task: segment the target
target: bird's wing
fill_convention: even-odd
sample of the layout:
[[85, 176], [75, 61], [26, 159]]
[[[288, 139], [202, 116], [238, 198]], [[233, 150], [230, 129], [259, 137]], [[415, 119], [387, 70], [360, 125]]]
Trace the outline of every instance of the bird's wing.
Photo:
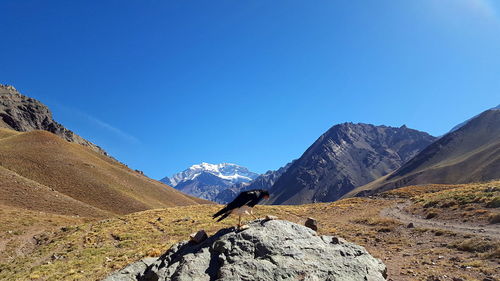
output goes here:
[[231, 202], [227, 205], [228, 210], [231, 210], [242, 207], [243, 206], [255, 199], [258, 196], [253, 192], [244, 192], [239, 195]]
[[231, 211], [237, 208], [239, 208], [247, 204], [253, 200], [257, 197], [257, 193], [256, 195], [255, 192], [242, 192], [231, 202], [228, 204], [222, 209], [213, 215], [213, 219], [229, 211]]

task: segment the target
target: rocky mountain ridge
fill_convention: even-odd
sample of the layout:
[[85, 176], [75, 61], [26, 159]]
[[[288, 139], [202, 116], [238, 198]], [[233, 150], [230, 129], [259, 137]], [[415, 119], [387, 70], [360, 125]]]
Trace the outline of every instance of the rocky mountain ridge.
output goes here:
[[[449, 132], [452, 132], [457, 130], [462, 127], [466, 124], [471, 120], [479, 116], [480, 115], [475, 115], [474, 117], [470, 118], [463, 122], [453, 127]], [[487, 110], [500, 110], [500, 105], [497, 106], [489, 109]]]
[[37, 100], [20, 94], [13, 86], [0, 84], [0, 128], [4, 128], [11, 129], [22, 132], [27, 132], [35, 130], [41, 130], [48, 131], [70, 142], [76, 143], [90, 148], [95, 151], [105, 155], [108, 155], [102, 148], [76, 134], [54, 120], [52, 116], [52, 113], [48, 107]]
[[398, 128], [359, 123], [343, 123], [332, 127], [310, 146], [302, 156], [291, 165], [288, 169], [276, 182], [272, 188], [270, 203], [275, 204], [297, 204], [334, 201], [355, 188], [387, 174], [398, 168], [434, 141], [435, 137], [423, 132], [411, 129], [404, 126]]
[[387, 176], [374, 181], [358, 188], [347, 196], [364, 196], [391, 189], [412, 185], [434, 183], [452, 184], [476, 182], [483, 182], [500, 178], [500, 109], [490, 109], [469, 120], [462, 126], [443, 136], [427, 147], [397, 170]]

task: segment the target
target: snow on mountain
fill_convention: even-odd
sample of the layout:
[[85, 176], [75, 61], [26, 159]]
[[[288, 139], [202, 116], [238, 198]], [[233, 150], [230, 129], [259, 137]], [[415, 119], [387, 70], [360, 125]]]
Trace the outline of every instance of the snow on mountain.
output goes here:
[[[204, 163], [194, 165], [183, 171], [175, 174], [170, 177], [166, 177], [160, 180], [160, 181], [177, 189], [185, 193], [196, 197], [214, 201], [219, 193], [229, 188], [238, 187], [240, 188], [249, 184], [254, 179], [260, 175], [252, 172], [246, 168], [235, 164], [227, 163], [216, 164]], [[220, 203], [226, 203], [224, 202], [216, 201]]]
[[187, 169], [181, 172], [177, 173], [170, 177], [166, 177], [161, 180], [163, 182], [174, 187], [180, 184], [180, 183], [196, 179], [198, 177], [203, 173], [208, 173], [213, 175], [232, 184], [240, 183], [249, 182], [256, 178], [259, 175], [250, 171], [246, 168], [235, 164], [229, 163], [213, 164], [202, 162], [204, 163], [193, 165]]

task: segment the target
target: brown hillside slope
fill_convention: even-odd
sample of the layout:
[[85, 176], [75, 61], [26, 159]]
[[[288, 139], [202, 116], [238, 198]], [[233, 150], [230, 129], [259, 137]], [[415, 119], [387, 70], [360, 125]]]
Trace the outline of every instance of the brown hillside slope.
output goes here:
[[[500, 236], [489, 234], [491, 228], [499, 229], [499, 224], [476, 224], [476, 217], [499, 214], [499, 209], [491, 202], [498, 202], [500, 181], [496, 182], [455, 186], [416, 186], [398, 189], [374, 198], [351, 198], [330, 203], [320, 203], [301, 205], [281, 205], [267, 206], [257, 205], [254, 210], [257, 217], [272, 215], [301, 224], [310, 216], [318, 220], [319, 234], [332, 235], [364, 246], [372, 255], [383, 260], [388, 268], [388, 280], [406, 281], [499, 280]], [[100, 280], [110, 273], [130, 263], [149, 256], [157, 257], [178, 241], [188, 239], [191, 233], [204, 228], [210, 235], [223, 228], [233, 226], [239, 221], [236, 215], [215, 223], [211, 215], [220, 209], [220, 205], [193, 205], [145, 211], [109, 219], [76, 224], [75, 219], [41, 216], [36, 212], [29, 213], [0, 208], [0, 221], [6, 217], [7, 224], [0, 225], [0, 280]], [[23, 242], [22, 237], [40, 230], [40, 219], [45, 225], [58, 224], [58, 228], [40, 232], [36, 237], [38, 242], [30, 248]], [[418, 217], [423, 212], [426, 216], [431, 212], [437, 213], [436, 217], [425, 219]], [[406, 215], [402, 218], [392, 216], [393, 211]], [[470, 215], [471, 221], [463, 222], [465, 212]], [[399, 204], [403, 204], [409, 209], [398, 211]], [[2, 252], [2, 241], [9, 241]], [[27, 249], [16, 255], [18, 248]], [[11, 233], [19, 224], [23, 226]], [[245, 221], [254, 219], [245, 216]], [[406, 227], [411, 222], [415, 227]], [[437, 201], [436, 205], [425, 207]], [[468, 232], [462, 228], [471, 228]]]
[[97, 218], [108, 217], [112, 214], [72, 198], [47, 186], [40, 184], [32, 180], [23, 177], [10, 170], [0, 167], [0, 205], [8, 206], [36, 211], [41, 211], [45, 212], [50, 211], [50, 213], [61, 214], [84, 217], [93, 217]]
[[500, 110], [487, 110], [459, 129], [445, 135], [425, 149], [393, 173], [358, 188], [343, 197], [367, 195], [404, 186], [423, 184], [454, 184], [486, 181], [500, 178]]
[[[81, 145], [70, 143], [51, 133], [44, 131], [36, 131], [21, 133], [5, 129], [0, 129], [0, 166], [10, 171], [1, 171], [2, 182], [7, 182], [7, 178], [23, 177], [23, 181], [14, 179], [15, 182], [28, 182], [24, 185], [24, 191], [11, 185], [2, 188], [2, 203], [16, 207], [38, 206], [28, 209], [41, 209], [40, 202], [48, 203], [46, 211], [74, 215], [74, 211], [70, 209], [66, 210], [59, 208], [53, 211], [51, 205], [55, 205], [54, 198], [71, 201], [69, 197], [81, 202], [75, 205], [82, 208], [82, 215], [86, 215], [94, 208], [101, 209], [93, 216], [100, 216], [111, 213], [116, 214], [124, 214], [154, 208], [160, 208], [201, 203], [206, 201], [187, 196], [157, 181], [151, 179], [131, 170], [124, 165], [118, 162]], [[37, 188], [41, 189], [53, 189], [56, 193], [45, 201], [42, 196], [35, 196]], [[13, 200], [8, 202], [11, 195]], [[30, 198], [35, 201], [29, 203]]]
[[52, 118], [52, 113], [48, 107], [39, 101], [30, 97], [22, 95], [12, 86], [0, 84], [0, 128], [4, 128], [11, 129], [22, 132], [26, 132], [36, 130], [43, 130], [48, 131], [70, 142], [78, 143], [102, 154], [108, 155], [103, 149], [89, 141], [81, 137], [57, 122]]

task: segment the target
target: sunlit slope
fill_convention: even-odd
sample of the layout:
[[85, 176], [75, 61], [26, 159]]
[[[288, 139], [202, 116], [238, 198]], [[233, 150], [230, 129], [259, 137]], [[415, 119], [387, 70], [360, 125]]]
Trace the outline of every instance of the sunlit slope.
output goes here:
[[[388, 267], [389, 279], [401, 281], [437, 280], [429, 276], [452, 276], [462, 280], [498, 280], [498, 260], [500, 256], [500, 241], [498, 236], [488, 236], [484, 233], [471, 229], [465, 233], [458, 230], [454, 225], [475, 227], [478, 218], [484, 228], [490, 229], [495, 227], [491, 218], [498, 217], [499, 181], [479, 184], [413, 186], [395, 190], [373, 198], [351, 198], [329, 203], [319, 203], [300, 205], [279, 205], [267, 206], [257, 205], [254, 210], [257, 217], [272, 215], [301, 224], [309, 217], [317, 219], [320, 234], [333, 235], [364, 246], [372, 255], [383, 260]], [[91, 220], [84, 223], [78, 219], [13, 209], [0, 209], [0, 232], [0, 280], [101, 280], [110, 273], [144, 257], [158, 257], [174, 243], [188, 239], [190, 234], [203, 228], [210, 235], [223, 228], [234, 226], [238, 221], [237, 216], [231, 216], [220, 222], [215, 222], [211, 215], [220, 209], [221, 205], [193, 205], [144, 211], [102, 220]], [[407, 206], [404, 213], [411, 217], [402, 220], [388, 217], [386, 210], [396, 210], [399, 203]], [[38, 231], [36, 244], [16, 255], [16, 249], [31, 246], [21, 238], [28, 234], [32, 237], [34, 231]], [[435, 212], [435, 217], [422, 221], [421, 217]], [[2, 241], [9, 241], [2, 252]], [[45, 225], [50, 226], [50, 231], [42, 231]], [[253, 220], [252, 216], [245, 216], [244, 221]], [[411, 221], [415, 227], [406, 227]], [[408, 269], [417, 274], [408, 274]], [[8, 233], [15, 228], [16, 233]]]
[[25, 178], [10, 170], [0, 167], [0, 205], [15, 207], [30, 210], [85, 217], [106, 217], [112, 214], [72, 198], [54, 189], [38, 183], [32, 180]]
[[422, 151], [396, 171], [384, 177], [356, 189], [346, 196], [366, 195], [399, 187], [420, 184], [451, 184], [477, 182], [500, 179], [500, 110], [488, 110], [479, 115], [458, 130], [448, 133]]
[[[7, 197], [12, 196], [12, 202], [26, 200], [22, 204], [29, 205], [31, 199], [35, 205], [40, 198], [35, 196], [37, 183], [40, 189], [47, 188], [61, 194], [81, 202], [81, 204], [100, 209], [100, 215], [108, 213], [124, 214], [148, 209], [201, 203], [205, 201], [187, 196], [161, 183], [146, 177], [132, 170], [120, 163], [80, 145], [68, 142], [55, 135], [45, 131], [36, 131], [21, 133], [5, 129], [0, 129], [0, 165], [11, 172], [2, 169], [1, 177], [19, 177], [33, 181], [24, 185], [25, 192], [19, 193], [20, 189], [2, 187], [2, 201], [9, 201]], [[62, 212], [62, 214], [74, 214], [71, 212]], [[47, 211], [51, 211], [52, 207], [48, 206]]]

